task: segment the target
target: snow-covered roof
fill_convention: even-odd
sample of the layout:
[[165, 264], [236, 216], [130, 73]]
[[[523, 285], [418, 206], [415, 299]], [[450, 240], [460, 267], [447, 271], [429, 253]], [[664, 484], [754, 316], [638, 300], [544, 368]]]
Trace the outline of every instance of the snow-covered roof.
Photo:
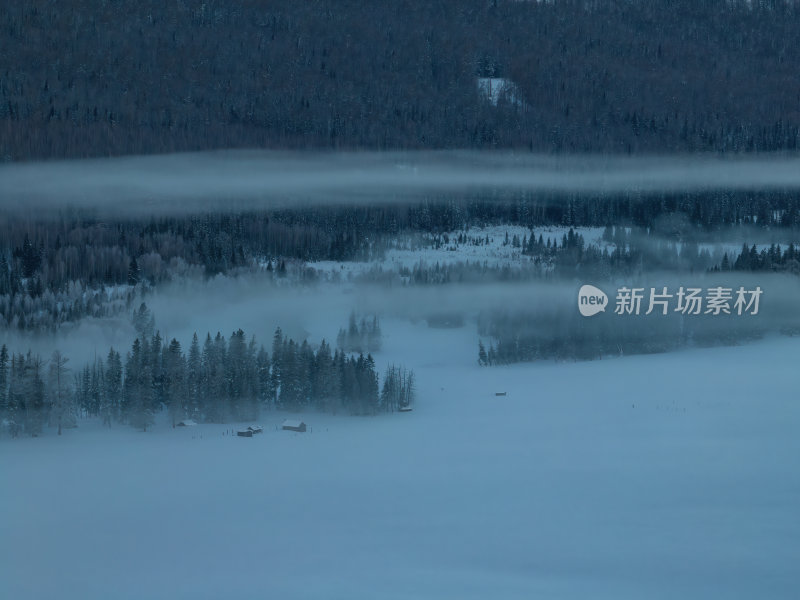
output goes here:
[[285, 427], [300, 427], [305, 424], [303, 422], [299, 420], [288, 419], [283, 422], [282, 426]]

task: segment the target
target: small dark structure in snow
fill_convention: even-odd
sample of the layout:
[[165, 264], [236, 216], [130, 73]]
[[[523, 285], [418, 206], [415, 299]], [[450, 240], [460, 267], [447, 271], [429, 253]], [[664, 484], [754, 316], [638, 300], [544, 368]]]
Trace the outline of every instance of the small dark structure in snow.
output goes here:
[[505, 396], [508, 394], [505, 392], [496, 392], [495, 395], [499, 397], [500, 396]]
[[263, 433], [263, 427], [259, 425], [254, 425], [252, 426], [248, 426], [247, 430], [251, 431], [254, 435], [255, 434]]
[[399, 412], [411, 412], [412, 410], [413, 409], [409, 406], [400, 406], [398, 409]]
[[237, 432], [237, 436], [242, 437], [252, 437], [253, 435], [253, 431], [249, 429], [244, 429], [246, 430], [238, 430]]
[[293, 431], [300, 432], [306, 432], [306, 425], [304, 422], [297, 420], [290, 420], [288, 419], [283, 422], [282, 427], [283, 430]]
[[186, 419], [176, 424], [176, 427], [185, 427], [196, 426], [197, 424], [196, 422], [190, 419]]

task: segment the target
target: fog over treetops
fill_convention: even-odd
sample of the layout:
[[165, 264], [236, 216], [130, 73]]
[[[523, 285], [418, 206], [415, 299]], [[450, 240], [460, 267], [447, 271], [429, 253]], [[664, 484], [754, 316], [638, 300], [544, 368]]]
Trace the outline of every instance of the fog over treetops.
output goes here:
[[618, 156], [549, 156], [495, 152], [444, 151], [438, 152], [410, 152], [296, 153], [249, 151], [221, 151], [215, 152], [0, 165], [0, 195], [4, 209], [99, 208], [110, 214], [186, 213], [194, 211], [292, 207], [310, 205], [404, 202], [412, 198], [464, 192], [495, 192], [499, 191], [602, 194], [696, 192], [715, 190], [785, 191], [800, 188], [800, 159], [795, 155], [762, 155], [721, 158], [710, 155], [661, 156], [637, 158]]

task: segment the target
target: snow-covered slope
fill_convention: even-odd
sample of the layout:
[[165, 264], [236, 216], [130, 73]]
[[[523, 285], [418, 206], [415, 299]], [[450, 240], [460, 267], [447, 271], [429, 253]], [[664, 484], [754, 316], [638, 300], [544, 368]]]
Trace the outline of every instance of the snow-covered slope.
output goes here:
[[181, 430], [158, 427], [147, 435], [124, 428], [110, 432], [87, 423], [61, 437], [0, 441], [0, 595], [9, 598], [461, 598], [795, 598], [800, 557], [800, 483], [796, 359], [800, 343], [790, 338], [737, 347], [580, 363], [547, 363], [483, 369], [474, 366], [474, 334], [469, 329], [433, 330], [421, 325], [386, 326], [385, 356], [403, 356], [418, 376], [418, 401], [413, 412], [368, 418], [304, 414], [306, 435], [275, 430], [287, 414], [264, 415], [265, 434], [245, 439], [222, 434], [233, 426], [202, 425]]

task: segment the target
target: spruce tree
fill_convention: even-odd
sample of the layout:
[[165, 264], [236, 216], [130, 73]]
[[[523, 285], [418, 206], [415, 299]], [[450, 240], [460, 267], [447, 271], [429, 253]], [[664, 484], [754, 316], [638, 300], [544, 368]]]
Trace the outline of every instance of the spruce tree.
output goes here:
[[4, 343], [0, 349], [0, 424], [8, 415], [8, 372], [9, 354], [6, 346]]
[[110, 426], [112, 422], [120, 422], [122, 419], [122, 396], [123, 386], [122, 378], [123, 374], [121, 358], [119, 353], [115, 351], [112, 346], [109, 351], [106, 362], [105, 386], [106, 404], [108, 412], [108, 425]]
[[486, 366], [488, 363], [488, 359], [487, 355], [486, 350], [481, 340], [479, 340], [479, 344], [478, 363], [483, 366]]
[[270, 373], [270, 361], [269, 356], [263, 345], [261, 345], [257, 354], [256, 359], [258, 399], [261, 406], [266, 408], [270, 408], [272, 404], [271, 382]]
[[67, 374], [68, 370], [66, 366], [69, 359], [64, 356], [60, 351], [55, 350], [52, 355], [50, 362], [50, 381], [52, 414], [57, 428], [57, 434], [62, 436], [62, 429], [69, 417], [70, 412], [69, 405], [69, 394], [67, 388]]
[[200, 421], [201, 401], [201, 383], [202, 366], [201, 355], [197, 333], [193, 334], [187, 361], [186, 386], [187, 414], [189, 418], [196, 421]]

